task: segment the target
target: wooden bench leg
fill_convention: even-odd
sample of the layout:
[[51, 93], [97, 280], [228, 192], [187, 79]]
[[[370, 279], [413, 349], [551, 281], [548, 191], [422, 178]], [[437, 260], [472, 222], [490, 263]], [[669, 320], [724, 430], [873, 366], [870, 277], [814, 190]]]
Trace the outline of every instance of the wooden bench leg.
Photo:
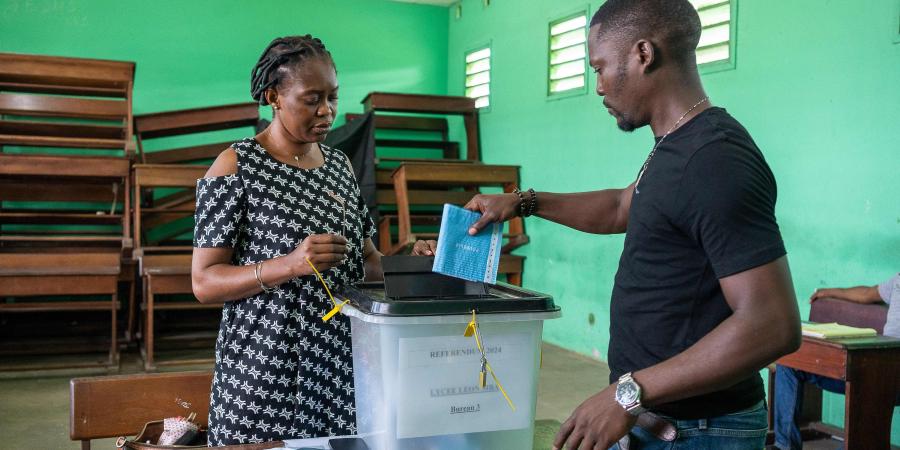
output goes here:
[[135, 323], [136, 309], [136, 285], [138, 281], [138, 277], [129, 283], [128, 294], [128, 298], [127, 327], [125, 331], [126, 342], [131, 343], [136, 337]]
[[155, 370], [154, 359], [154, 296], [152, 288], [152, 281], [148, 276], [145, 280], [145, 315], [143, 335], [144, 345], [144, 368], [148, 371]]
[[387, 254], [393, 245], [391, 238], [391, 229], [390, 218], [382, 217], [379, 222], [378, 227], [379, 250], [384, 254]]
[[521, 287], [522, 285], [522, 274], [521, 272], [517, 272], [515, 273], [511, 273], [507, 274], [507, 279], [508, 283], [517, 286]]
[[119, 361], [119, 352], [117, 340], [117, 316], [119, 301], [118, 292], [112, 294], [111, 305], [111, 338], [109, 360], [109, 366], [117, 366]]

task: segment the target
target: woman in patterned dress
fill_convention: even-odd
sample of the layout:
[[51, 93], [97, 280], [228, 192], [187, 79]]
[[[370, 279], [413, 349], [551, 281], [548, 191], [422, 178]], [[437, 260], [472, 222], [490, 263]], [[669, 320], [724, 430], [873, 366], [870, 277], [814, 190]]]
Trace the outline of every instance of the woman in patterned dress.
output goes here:
[[315, 265], [330, 286], [382, 278], [380, 255], [370, 240], [375, 230], [345, 154], [321, 144], [336, 116], [338, 84], [333, 60], [321, 41], [308, 35], [276, 39], [266, 48], [252, 74], [251, 92], [254, 99], [273, 108], [273, 122], [257, 136], [239, 141], [221, 153], [203, 179], [198, 180], [192, 275], [194, 293], [202, 303], [223, 303], [223, 313], [216, 345], [216, 360], [210, 405], [208, 443], [212, 445], [251, 443], [280, 439], [355, 434], [356, 426], [349, 320], [340, 313], [326, 322], [321, 319], [333, 306], [307, 259]]

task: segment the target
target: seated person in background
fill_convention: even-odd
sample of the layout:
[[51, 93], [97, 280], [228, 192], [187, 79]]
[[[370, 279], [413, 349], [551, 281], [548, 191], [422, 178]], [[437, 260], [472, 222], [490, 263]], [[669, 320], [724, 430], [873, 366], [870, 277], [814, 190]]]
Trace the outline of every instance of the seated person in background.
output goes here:
[[[797, 421], [802, 409], [802, 399], [803, 393], [799, 383], [809, 382], [826, 391], [843, 394], [846, 386], [843, 381], [822, 376], [778, 365], [776, 369], [775, 388], [775, 446], [780, 449], [800, 450], [803, 446]], [[877, 303], [883, 301], [889, 304], [889, 308], [883, 334], [889, 336], [900, 338], [900, 302], [900, 273], [876, 286], [860, 286], [848, 288], [837, 288], [817, 289], [810, 298], [811, 303], [821, 298], [829, 297], [861, 304]], [[899, 396], [894, 404], [900, 404]]]

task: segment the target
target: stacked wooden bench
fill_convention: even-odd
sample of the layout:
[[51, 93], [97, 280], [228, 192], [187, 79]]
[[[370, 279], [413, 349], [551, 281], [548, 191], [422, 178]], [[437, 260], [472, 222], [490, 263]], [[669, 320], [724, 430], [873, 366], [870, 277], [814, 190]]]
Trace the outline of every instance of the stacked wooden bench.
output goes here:
[[[122, 275], [123, 255], [129, 254], [132, 246], [130, 224], [130, 156], [133, 152], [131, 111], [134, 63], [88, 59], [0, 53], [0, 261], [0, 313], [90, 311], [105, 310], [110, 312], [109, 358], [102, 364], [112, 368], [118, 364], [116, 313], [118, 309], [118, 282], [129, 278]], [[23, 352], [24, 343], [7, 339], [17, 355]], [[109, 300], [82, 300], [73, 296], [103, 296]], [[48, 296], [71, 296], [66, 300], [47, 299]]]
[[[192, 233], [196, 182], [205, 175], [211, 161], [230, 145], [231, 141], [208, 143], [208, 135], [197, 135], [202, 133], [240, 128], [255, 129], [259, 122], [258, 105], [253, 102], [155, 113], [135, 116], [135, 131], [142, 164], [134, 164], [135, 195], [134, 218], [134, 246], [133, 257], [138, 263], [139, 276], [142, 281], [141, 326], [141, 352], [146, 370], [153, 370], [159, 365], [206, 363], [212, 362], [212, 349], [217, 326], [204, 332], [172, 333], [164, 337], [181, 348], [195, 347], [210, 348], [210, 356], [205, 358], [169, 358], [157, 361], [155, 354], [157, 340], [154, 321], [155, 313], [161, 311], [181, 311], [203, 309], [221, 309], [221, 305], [202, 304], [191, 296], [190, 301], [160, 301], [160, 295], [192, 295], [191, 276]], [[178, 136], [193, 141], [191, 145], [174, 148], [159, 148], [148, 152], [144, 145], [159, 138], [168, 138]], [[133, 303], [129, 309], [129, 326], [133, 328], [136, 309]]]
[[[379, 240], [378, 245], [381, 252], [388, 255], [406, 252], [417, 239], [435, 239], [440, 222], [441, 206], [445, 203], [463, 205], [484, 188], [500, 188], [504, 192], [512, 192], [519, 184], [519, 167], [481, 164], [478, 112], [473, 99], [463, 97], [372, 92], [362, 101], [367, 112], [375, 111], [375, 131], [429, 133], [440, 138], [424, 140], [417, 136], [413, 139], [384, 139], [376, 136], [377, 167], [376, 174]], [[517, 217], [509, 222], [499, 270], [511, 284], [521, 285], [524, 257], [510, 254], [512, 250], [528, 242], [523, 220]], [[447, 116], [462, 116], [465, 130], [465, 151], [461, 152], [458, 143], [448, 141]], [[411, 156], [397, 156], [397, 152], [387, 157], [381, 155], [384, 147], [418, 150]], [[422, 149], [441, 150], [437, 157], [422, 157]], [[357, 116], [347, 115], [351, 121]]]

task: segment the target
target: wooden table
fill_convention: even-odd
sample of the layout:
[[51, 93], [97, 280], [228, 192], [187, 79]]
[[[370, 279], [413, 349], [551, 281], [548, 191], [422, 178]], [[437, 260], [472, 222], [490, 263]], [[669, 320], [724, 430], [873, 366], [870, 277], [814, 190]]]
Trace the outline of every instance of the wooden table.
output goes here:
[[777, 364], [836, 379], [845, 380], [845, 450], [865, 449], [890, 449], [891, 422], [896, 395], [900, 387], [900, 339], [881, 336], [876, 337], [825, 340], [805, 337], [799, 350], [778, 360]]

